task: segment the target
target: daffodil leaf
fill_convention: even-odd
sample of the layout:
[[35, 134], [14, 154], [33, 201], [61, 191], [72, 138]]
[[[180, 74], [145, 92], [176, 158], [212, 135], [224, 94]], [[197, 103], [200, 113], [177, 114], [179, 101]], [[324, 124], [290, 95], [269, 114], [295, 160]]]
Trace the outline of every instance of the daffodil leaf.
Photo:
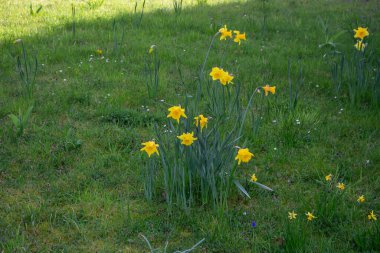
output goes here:
[[338, 33], [331, 37], [330, 41], [334, 41], [335, 40], [345, 33], [347, 32], [344, 30], [343, 30], [339, 32]]
[[264, 185], [257, 182], [253, 182], [253, 183], [266, 190], [273, 191], [274, 191], [274, 190]]
[[234, 179], [233, 181], [239, 190], [245, 195], [249, 198], [251, 198], [247, 191], [245, 189], [240, 183], [238, 180]]

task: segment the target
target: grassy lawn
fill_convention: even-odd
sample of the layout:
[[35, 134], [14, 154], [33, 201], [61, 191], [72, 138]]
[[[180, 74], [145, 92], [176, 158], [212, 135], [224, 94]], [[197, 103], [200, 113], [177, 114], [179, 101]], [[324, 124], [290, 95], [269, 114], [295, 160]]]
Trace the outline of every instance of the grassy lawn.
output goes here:
[[[208, 0], [206, 4], [196, 3], [203, 1], [184, 0], [182, 10], [174, 12], [172, 0], [147, 0], [142, 14], [143, 1], [125, 0], [88, 1], [4, 0], [0, 12], [0, 229], [0, 252], [148, 252], [148, 247], [139, 234], [145, 235], [155, 248], [163, 249], [169, 240], [168, 252], [187, 249], [205, 237], [196, 252], [380, 252], [380, 222], [367, 219], [371, 209], [380, 218], [380, 107], [365, 102], [351, 105], [347, 88], [335, 91], [331, 74], [331, 62], [325, 54], [329, 50], [318, 46], [326, 42], [321, 20], [328, 24], [328, 36], [346, 31], [334, 40], [341, 51], [354, 50], [353, 29], [359, 26], [368, 27], [370, 33], [368, 47], [379, 61], [380, 1], [314, 0]], [[254, 88], [268, 84], [276, 86], [276, 94], [258, 97], [243, 132], [243, 138], [238, 142], [250, 148], [255, 157], [238, 168], [238, 176], [250, 195], [249, 199], [233, 188], [226, 209], [216, 209], [211, 205], [196, 205], [185, 211], [177, 205], [168, 210], [160, 171], [157, 175], [156, 197], [150, 202], [144, 196], [144, 169], [148, 158], [141, 150], [141, 143], [155, 138], [154, 125], [165, 125], [168, 106], [182, 104], [185, 99], [194, 100], [200, 70], [213, 35], [225, 24], [230, 28], [246, 32], [247, 40], [238, 45], [232, 41], [220, 41], [217, 37], [205, 66], [206, 80], [213, 66], [222, 66], [234, 74], [234, 85], [241, 85], [240, 99], [246, 106]], [[30, 62], [37, 55], [38, 65], [33, 94], [26, 97], [17, 67], [17, 57], [22, 54], [22, 44], [27, 51]], [[160, 60], [158, 91], [153, 100], [147, 94], [145, 68], [151, 44]], [[19, 137], [8, 115], [24, 111], [33, 106], [29, 123]], [[297, 105], [291, 106], [288, 61], [291, 65], [290, 78], [298, 93]], [[248, 181], [252, 173], [256, 174], [259, 182], [272, 188], [273, 193], [260, 188]], [[306, 221], [306, 212], [312, 212], [317, 218], [312, 221]], [[294, 210], [298, 214], [296, 220], [289, 220], [288, 213]], [[201, 104], [204, 114], [211, 114], [205, 102]], [[343, 191], [336, 187], [338, 181], [346, 184]], [[357, 203], [360, 195], [365, 195], [365, 203]], [[327, 174], [333, 174], [331, 182], [324, 180]], [[13, 43], [20, 38], [22, 43]]]

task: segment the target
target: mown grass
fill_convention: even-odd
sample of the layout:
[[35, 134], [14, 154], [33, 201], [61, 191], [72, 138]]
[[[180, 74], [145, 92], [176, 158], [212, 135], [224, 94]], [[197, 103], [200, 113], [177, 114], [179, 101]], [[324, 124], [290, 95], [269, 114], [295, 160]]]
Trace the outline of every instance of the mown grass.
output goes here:
[[[73, 21], [70, 1], [32, 1], [43, 5], [42, 10], [33, 16], [29, 14], [29, 1], [5, 1], [1, 9], [0, 46], [2, 58], [0, 62], [0, 200], [0, 249], [6, 252], [142, 252], [147, 247], [137, 234], [142, 233], [157, 247], [163, 247], [167, 239], [171, 250], [190, 247], [202, 238], [207, 240], [199, 247], [199, 252], [379, 252], [379, 224], [368, 221], [366, 216], [370, 210], [380, 211], [379, 151], [379, 110], [364, 105], [359, 108], [349, 106], [347, 94], [334, 94], [329, 67], [322, 57], [323, 53], [318, 47], [324, 38], [317, 17], [327, 20], [333, 33], [344, 29], [348, 32], [338, 39], [344, 48], [353, 46], [351, 29], [359, 25], [369, 26], [373, 43], [379, 42], [379, 3], [375, 1], [279, 1], [212, 1], [203, 6], [184, 1], [184, 8], [180, 14], [175, 14], [170, 1], [147, 1], [141, 24], [136, 25], [142, 2], [138, 5], [137, 14], [133, 15], [134, 1], [111, 0], [94, 9], [76, 3], [75, 38], [72, 32]], [[196, 208], [188, 214], [176, 209], [169, 214], [163, 196], [150, 203], [145, 200], [143, 189], [143, 159], [140, 150], [141, 142], [153, 138], [153, 122], [164, 123], [167, 105], [149, 100], [145, 85], [144, 66], [149, 47], [154, 43], [161, 61], [158, 99], [163, 99], [170, 104], [177, 104], [188, 94], [194, 94], [197, 74], [213, 34], [224, 24], [247, 33], [248, 40], [240, 46], [230, 43], [222, 62], [248, 90], [269, 83], [277, 86], [277, 95], [264, 100], [260, 128], [245, 128], [248, 143], [256, 156], [253, 162], [238, 172], [248, 176], [254, 170], [260, 181], [274, 189], [272, 194], [247, 184], [251, 200], [238, 195], [230, 202], [228, 212], [218, 212], [205, 207]], [[39, 65], [33, 99], [25, 98], [16, 68], [16, 58], [21, 48], [12, 41], [21, 38], [30, 54], [37, 54]], [[292, 78], [295, 79], [302, 65], [304, 79], [297, 107], [289, 113], [288, 77], [287, 73], [288, 59], [292, 62]], [[7, 115], [28, 108], [32, 103], [34, 107], [29, 125], [22, 137], [18, 138]], [[326, 189], [324, 176], [330, 173], [336, 175], [347, 185], [344, 193]], [[217, 42], [211, 53], [206, 69], [219, 64], [226, 44]], [[297, 224], [289, 224], [287, 213], [293, 209], [299, 214]], [[307, 222], [304, 214], [311, 210], [318, 218], [313, 222]], [[355, 201], [360, 194], [366, 195], [366, 202], [360, 205]], [[104, 58], [97, 57], [95, 51], [102, 48]], [[251, 227], [252, 220], [258, 225]]]

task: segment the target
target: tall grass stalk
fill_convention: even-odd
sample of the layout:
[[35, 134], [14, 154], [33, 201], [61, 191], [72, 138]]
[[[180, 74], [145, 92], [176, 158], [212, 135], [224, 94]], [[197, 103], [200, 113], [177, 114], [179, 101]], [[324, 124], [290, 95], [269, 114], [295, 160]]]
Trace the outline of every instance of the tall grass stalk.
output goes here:
[[299, 93], [300, 87], [302, 87], [304, 82], [302, 65], [299, 68], [299, 72], [296, 80], [294, 81], [292, 80], [291, 73], [291, 61], [292, 60], [288, 59], [288, 74], [289, 94], [289, 111], [295, 111], [296, 108], [299, 100]]
[[146, 85], [149, 99], [150, 98], [156, 99], [159, 85], [159, 77], [160, 61], [158, 57], [157, 47], [153, 44], [151, 47], [148, 55], [145, 62], [144, 74], [146, 81]]
[[173, 0], [173, 6], [175, 14], [180, 15], [182, 11], [182, 8], [183, 0]]
[[17, 68], [24, 90], [25, 94], [30, 98], [32, 97], [34, 88], [35, 80], [38, 68], [38, 62], [37, 57], [38, 56], [34, 55], [32, 60], [29, 59], [29, 56], [22, 40], [18, 40], [17, 42], [21, 44], [21, 50], [22, 48], [21, 57], [19, 54], [17, 57]]
[[137, 9], [138, 3], [136, 2], [135, 1], [134, 14], [132, 17], [132, 25], [138, 28], [141, 26], [142, 21], [144, 13], [145, 6], [146, 2], [146, 0], [143, 1], [143, 2], [141, 11], [139, 15], [138, 16]]

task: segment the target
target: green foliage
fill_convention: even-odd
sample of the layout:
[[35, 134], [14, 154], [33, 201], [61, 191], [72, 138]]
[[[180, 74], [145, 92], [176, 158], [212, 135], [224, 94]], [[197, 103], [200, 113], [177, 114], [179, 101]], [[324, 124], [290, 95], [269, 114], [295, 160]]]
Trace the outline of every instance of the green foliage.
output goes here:
[[160, 61], [158, 57], [157, 47], [154, 45], [152, 45], [149, 50], [149, 54], [146, 58], [145, 62], [144, 75], [146, 79], [146, 84], [148, 95], [148, 97], [153, 99], [157, 99], [157, 95], [159, 84], [159, 77]]
[[19, 110], [19, 114], [17, 116], [13, 114], [8, 115], [16, 130], [16, 133], [19, 137], [23, 135], [25, 130], [26, 129], [29, 122], [30, 118], [33, 108], [33, 106], [31, 106], [23, 113], [20, 108]]
[[35, 16], [42, 10], [43, 6], [40, 4], [36, 10], [34, 12], [32, 1], [30, 4], [30, 14], [31, 16]]
[[99, 8], [103, 5], [104, 1], [105, 0], [87, 0], [87, 2], [86, 2], [88, 7], [92, 10], [94, 10]]
[[177, 15], [181, 14], [182, 8], [183, 0], [173, 0], [173, 5], [174, 11]]
[[380, 226], [377, 221], [377, 223], [371, 224], [366, 224], [362, 227], [356, 229], [354, 233], [353, 238], [352, 240], [355, 245], [356, 250], [360, 252], [375, 252], [380, 250]]
[[31, 61], [28, 54], [25, 48], [24, 44], [22, 40], [17, 40], [16, 43], [21, 45], [21, 57], [19, 54], [17, 57], [17, 68], [20, 78], [22, 82], [22, 86], [24, 90], [24, 93], [30, 98], [32, 98], [35, 81], [36, 76], [38, 68], [38, 64], [37, 57], [38, 56], [34, 55]]
[[132, 25], [135, 27], [139, 28], [141, 25], [144, 13], [145, 6], [146, 0], [143, 0], [143, 1], [140, 14], [137, 13], [138, 2], [137, 1], [135, 2], [134, 13], [132, 17]]
[[297, 252], [307, 252], [308, 247], [309, 243], [308, 238], [309, 234], [305, 223], [298, 218], [299, 219], [292, 220], [288, 220], [285, 225], [284, 238], [284, 251], [288, 253]]
[[[194, 251], [200, 244], [202, 244], [205, 239], [202, 239], [193, 246], [190, 248], [186, 250], [182, 250], [173, 252], [174, 253], [186, 253]], [[151, 253], [157, 253], [161, 252], [160, 249], [154, 249], [151, 244], [149, 240], [142, 234], [140, 234], [140, 235], [146, 243], [147, 244], [149, 248]], [[167, 241], [164, 248], [163, 253], [167, 253], [168, 241]]]
[[75, 150], [81, 147], [82, 145], [82, 140], [76, 138], [75, 133], [73, 129], [74, 128], [69, 128], [67, 131], [65, 138], [63, 148], [67, 151]]

